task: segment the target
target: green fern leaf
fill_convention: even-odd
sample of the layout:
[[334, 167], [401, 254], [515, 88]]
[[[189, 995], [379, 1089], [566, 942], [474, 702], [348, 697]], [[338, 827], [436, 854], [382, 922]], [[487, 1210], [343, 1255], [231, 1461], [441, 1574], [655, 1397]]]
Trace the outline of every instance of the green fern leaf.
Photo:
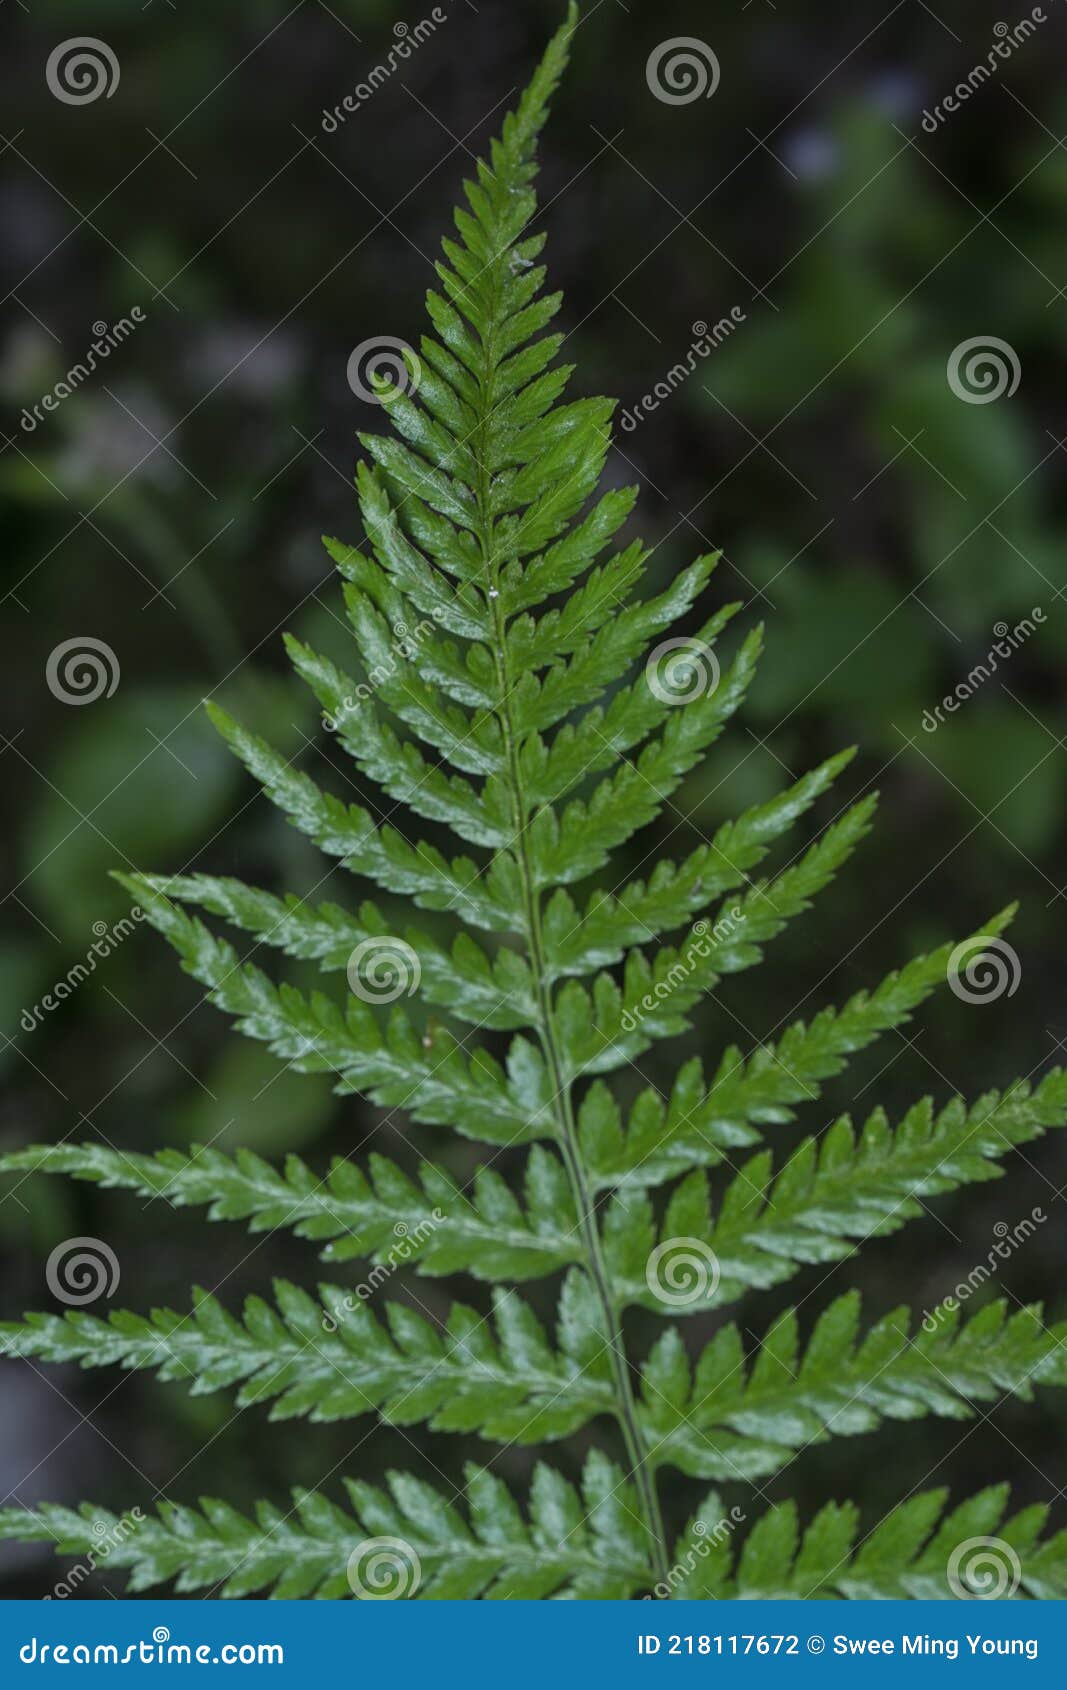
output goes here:
[[[336, 1160], [321, 1177], [294, 1156], [277, 1169], [248, 1150], [128, 1151], [94, 1143], [31, 1148], [0, 1158], [0, 1172], [65, 1174], [246, 1224], [259, 1238], [283, 1227], [318, 1244], [339, 1277], [316, 1296], [286, 1280], [234, 1313], [203, 1292], [188, 1311], [38, 1314], [0, 1326], [0, 1348], [37, 1364], [140, 1369], [198, 1392], [233, 1391], [240, 1411], [321, 1422], [373, 1414], [387, 1424], [531, 1445], [579, 1436], [589, 1449], [580, 1490], [542, 1464], [522, 1508], [498, 1475], [471, 1468], [462, 1507], [416, 1474], [391, 1474], [386, 1491], [347, 1477], [345, 1507], [313, 1491], [245, 1516], [226, 1503], [166, 1504], [131, 1530], [99, 1508], [0, 1511], [0, 1536], [50, 1541], [79, 1554], [105, 1530], [132, 1587], [275, 1595], [626, 1599], [635, 1596], [850, 1598], [959, 1595], [959, 1562], [971, 1539], [999, 1535], [1015, 1594], [1067, 1597], [1067, 1537], [1044, 1537], [1044, 1508], [1006, 1516], [1006, 1493], [994, 1487], [947, 1513], [942, 1492], [910, 1497], [860, 1540], [855, 1507], [830, 1502], [802, 1532], [792, 1503], [770, 1509], [747, 1533], [709, 1496], [672, 1552], [661, 1513], [657, 1473], [751, 1483], [798, 1461], [807, 1445], [926, 1415], [963, 1419], [978, 1405], [1067, 1383], [1067, 1327], [1002, 1302], [917, 1320], [899, 1308], [860, 1335], [858, 1297], [836, 1296], [802, 1344], [795, 1312], [778, 1317], [753, 1344], [730, 1322], [695, 1356], [683, 1320], [784, 1282], [808, 1264], [831, 1266], [920, 1216], [923, 1201], [996, 1175], [1004, 1153], [1067, 1121], [1067, 1078], [1059, 1070], [975, 1102], [917, 1103], [893, 1129], [877, 1107], [857, 1135], [847, 1117], [795, 1148], [773, 1142], [855, 1055], [908, 1020], [980, 945], [999, 946], [1010, 908], [958, 948], [947, 944], [747, 1051], [731, 1048], [678, 1065], [668, 1095], [618, 1085], [618, 1070], [702, 1022], [701, 1009], [825, 892], [872, 825], [873, 797], [842, 804], [826, 827], [811, 815], [851, 760], [842, 752], [718, 829], [697, 849], [624, 884], [615, 853], [656, 817], [732, 721], [756, 672], [763, 630], [733, 631], [738, 604], [704, 604], [718, 558], [707, 554], [645, 598], [646, 547], [625, 535], [636, 489], [597, 490], [611, 445], [612, 401], [568, 392], [558, 293], [546, 292], [534, 189], [536, 145], [578, 21], [573, 8], [466, 190], [426, 303], [432, 331], [378, 396], [389, 435], [363, 435], [356, 485], [365, 542], [325, 541], [341, 577], [350, 649], [343, 663], [289, 637], [289, 660], [316, 699], [332, 742], [391, 803], [395, 824], [334, 795], [213, 704], [210, 718], [273, 807], [361, 886], [354, 904], [336, 880], [321, 903], [207, 873], [117, 876], [215, 1006], [295, 1071], [316, 1073], [435, 1134], [431, 1163], [417, 1129], [392, 1159]], [[439, 1322], [381, 1287], [408, 1271], [481, 1281]], [[468, 1177], [454, 1172], [446, 1131], [497, 1147]], [[284, 976], [285, 958], [328, 977], [325, 989], [299, 989]], [[642, 1353], [631, 1329], [633, 1307], [659, 1337]], [[419, 835], [422, 824], [461, 843], [454, 856]], [[556, 1302], [551, 1336], [533, 1310]]]
[[328, 1240], [321, 1257], [336, 1264], [358, 1257], [435, 1276], [463, 1271], [483, 1280], [516, 1282], [541, 1277], [582, 1260], [572, 1193], [560, 1158], [541, 1145], [532, 1147], [525, 1167], [522, 1204], [497, 1170], [479, 1167], [466, 1191], [442, 1168], [422, 1162], [414, 1179], [388, 1158], [371, 1154], [367, 1174], [349, 1160], [337, 1159], [320, 1179], [297, 1156], [289, 1156], [280, 1171], [246, 1148], [229, 1157], [211, 1146], [146, 1155], [94, 1144], [32, 1147], [0, 1158], [0, 1170], [62, 1174], [164, 1200], [176, 1207], [206, 1205], [211, 1220], [248, 1220], [250, 1232], [272, 1232], [287, 1226], [303, 1239]]
[[471, 1308], [455, 1304], [443, 1329], [402, 1303], [387, 1303], [387, 1327], [375, 1319], [367, 1304], [381, 1282], [374, 1271], [354, 1292], [324, 1285], [319, 1302], [290, 1282], [275, 1282], [276, 1309], [257, 1296], [248, 1300], [240, 1320], [226, 1311], [216, 1298], [198, 1289], [189, 1315], [158, 1309], [148, 1318], [117, 1310], [104, 1320], [78, 1309], [61, 1316], [31, 1315], [24, 1324], [0, 1324], [0, 1351], [46, 1362], [156, 1370], [164, 1381], [183, 1381], [194, 1396], [240, 1384], [237, 1407], [271, 1402], [271, 1419], [307, 1416], [316, 1421], [356, 1418], [375, 1410], [384, 1422], [403, 1425], [427, 1421], [432, 1429], [478, 1432], [492, 1441], [530, 1443], [563, 1437], [613, 1405], [605, 1332], [596, 1333], [597, 1312], [587, 1280], [575, 1270], [564, 1283], [559, 1322], [560, 1351], [554, 1353], [535, 1314], [510, 1290], [496, 1294], [494, 1327]]
[[502, 1481], [489, 1472], [468, 1467], [465, 1511], [453, 1506], [428, 1484], [404, 1473], [390, 1473], [388, 1492], [362, 1482], [346, 1481], [349, 1509], [340, 1508], [317, 1492], [296, 1492], [291, 1509], [260, 1503], [254, 1522], [220, 1501], [202, 1500], [199, 1511], [165, 1502], [157, 1514], [118, 1518], [104, 1509], [86, 1507], [80, 1512], [56, 1506], [0, 1511], [0, 1536], [47, 1542], [62, 1555], [81, 1555], [107, 1538], [109, 1567], [130, 1569], [130, 1589], [136, 1593], [173, 1580], [179, 1594], [202, 1592], [233, 1598], [268, 1592], [279, 1598], [324, 1597], [536, 1598], [557, 1595], [599, 1600], [626, 1599], [642, 1588], [647, 1570], [632, 1488], [618, 1468], [594, 1451], [586, 1462], [581, 1495], [557, 1472], [542, 1464], [534, 1475], [525, 1519]]
[[1008, 1318], [1005, 1302], [990, 1303], [961, 1328], [957, 1311], [947, 1311], [930, 1332], [921, 1327], [911, 1335], [908, 1309], [893, 1310], [858, 1340], [859, 1294], [847, 1293], [829, 1306], [817, 1321], [806, 1349], [801, 1351], [796, 1313], [789, 1311], [772, 1324], [749, 1366], [737, 1327], [723, 1326], [691, 1371], [678, 1331], [672, 1328], [657, 1342], [644, 1367], [642, 1414], [656, 1462], [670, 1463], [695, 1477], [751, 1480], [779, 1470], [800, 1447], [872, 1430], [884, 1419], [914, 1419], [930, 1414], [959, 1419], [968, 1418], [968, 1404], [1014, 1394], [1027, 1402], [1036, 1384], [1067, 1385], [1067, 1325], [1045, 1327], [1039, 1307], [1020, 1309]]
[[[1067, 1592], [1067, 1534], [1041, 1539], [1048, 1510], [1038, 1505], [1006, 1519], [1007, 1487], [996, 1486], [979, 1493], [945, 1516], [946, 1491], [931, 1491], [912, 1497], [859, 1539], [859, 1510], [852, 1504], [827, 1504], [801, 1534], [797, 1506], [789, 1501], [762, 1515], [737, 1552], [730, 1538], [739, 1523], [712, 1493], [678, 1542], [675, 1568], [663, 1594], [687, 1599], [934, 1600], [970, 1595], [1013, 1595], [1019, 1589], [1034, 1598], [1062, 1599]], [[993, 1564], [981, 1563], [970, 1586], [967, 1577], [967, 1548], [977, 1540], [993, 1541]], [[948, 1575], [956, 1565], [955, 1584]]]

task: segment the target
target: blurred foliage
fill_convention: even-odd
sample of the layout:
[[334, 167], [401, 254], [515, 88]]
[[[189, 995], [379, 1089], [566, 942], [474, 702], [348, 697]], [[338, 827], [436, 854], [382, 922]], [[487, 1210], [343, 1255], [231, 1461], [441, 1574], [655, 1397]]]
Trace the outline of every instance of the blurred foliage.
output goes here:
[[[632, 405], [688, 353], [694, 324], [743, 308], [746, 320], [617, 448], [608, 473], [644, 484], [636, 528], [656, 542], [651, 588], [708, 546], [725, 551], [719, 588], [768, 620], [768, 652], [744, 719], [633, 852], [629, 872], [645, 872], [843, 742], [861, 745], [851, 789], [882, 788], [883, 820], [855, 868], [761, 970], [717, 995], [691, 1048], [753, 1042], [1022, 895], [1019, 992], [985, 1009], [946, 998], [903, 1039], [871, 1053], [859, 1095], [830, 1098], [835, 1107], [896, 1109], [924, 1089], [942, 1098], [1047, 1065], [1067, 1027], [1061, 1006], [1066, 617], [1060, 420], [1067, 310], [1059, 214], [1067, 182], [1059, 16], [932, 136], [920, 119], [987, 52], [1000, 12], [981, 0], [961, 20], [909, 0], [872, 26], [839, 0], [804, 15], [785, 7], [633, 6], [591, 4], [547, 141], [543, 217], [582, 386]], [[208, 692], [360, 802], [369, 799], [323, 740], [311, 702], [281, 665], [281, 629], [343, 651], [338, 592], [318, 532], [358, 539], [350, 487], [355, 430], [372, 419], [345, 381], [348, 352], [367, 337], [413, 334], [446, 206], [559, 10], [538, 0], [448, 4], [448, 20], [334, 136], [319, 121], [421, 15], [382, 0], [236, 0], [211, 10], [99, 0], [86, 27], [111, 43], [123, 71], [113, 98], [78, 107], [52, 100], [43, 82], [47, 53], [74, 26], [67, 0], [5, 10], [5, 318], [0, 356], [7, 687], [5, 710], [7, 935], [2, 957], [4, 1144], [83, 1135], [150, 1150], [173, 1139], [349, 1155], [377, 1131], [402, 1160], [426, 1145], [233, 1039], [147, 932], [129, 936], [70, 998], [26, 1031], [23, 1016], [126, 909], [108, 869], [200, 867], [301, 890], [321, 883], [323, 863], [258, 800], [197, 709]], [[44, 1379], [12, 1368], [2, 1374], [4, 1492], [61, 1499], [91, 1488], [115, 1506], [223, 1489], [238, 1502], [347, 1463], [355, 1471], [415, 1459], [402, 1433], [289, 1432], [147, 1380]], [[43, 1261], [53, 1241], [78, 1231], [113, 1241], [131, 1302], [178, 1301], [196, 1279], [235, 1301], [308, 1253], [290, 1238], [247, 1239], [156, 1204], [24, 1180], [4, 1200], [5, 1313], [43, 1304]], [[907, 1295], [926, 1308], [986, 1253], [993, 1227], [1043, 1203], [1055, 1219], [1065, 1152], [1050, 1145], [1009, 1159], [1010, 1183], [937, 1204], [917, 1243], [877, 1242], [844, 1269], [799, 1280], [798, 1301], [859, 1280], [875, 1312]], [[1025, 1501], [1067, 1484], [1063, 1437], [1043, 1402], [999, 1410], [976, 1442], [949, 1424], [912, 1434], [914, 1468], [964, 1489], [1007, 1476]], [[805, 1454], [767, 1495], [857, 1494], [876, 1512], [898, 1496], [898, 1432]], [[649, 94], [644, 61], [657, 42], [702, 34], [722, 64], [716, 97], [672, 108]], [[1007, 340], [1023, 368], [1019, 392], [987, 405], [961, 403], [945, 380], [952, 349], [977, 334]], [[47, 690], [49, 652], [78, 634], [107, 641], [122, 666], [115, 695], [75, 709]], [[18, 420], [87, 349], [94, 321], [116, 322], [139, 303], [146, 321], [32, 434]], [[991, 649], [994, 623], [1014, 624], [1037, 605], [1047, 620], [976, 696], [932, 735], [921, 720]], [[1007, 1266], [996, 1289], [1017, 1299], [1059, 1293], [1059, 1227], [1049, 1225]], [[11, 1594], [40, 1593], [49, 1578], [30, 1551], [6, 1554]], [[426, 1469], [454, 1474], [474, 1444], [427, 1438]], [[318, 895], [354, 899], [360, 890], [334, 871]], [[406, 1292], [434, 1311], [444, 1293], [416, 1280]], [[527, 1456], [508, 1450], [497, 1469], [516, 1479]], [[678, 1520], [690, 1500], [678, 1481], [667, 1505]], [[469, 1173], [474, 1147], [454, 1151], [453, 1172]]]

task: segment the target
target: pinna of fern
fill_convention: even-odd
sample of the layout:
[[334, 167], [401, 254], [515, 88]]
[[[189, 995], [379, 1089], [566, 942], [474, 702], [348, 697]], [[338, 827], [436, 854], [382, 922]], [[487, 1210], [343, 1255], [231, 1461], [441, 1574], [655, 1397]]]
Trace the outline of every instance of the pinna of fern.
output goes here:
[[[343, 1503], [308, 1491], [245, 1516], [226, 1503], [164, 1504], [109, 1550], [137, 1590], [162, 1582], [230, 1595], [504, 1597], [944, 1596], [969, 1593], [968, 1549], [996, 1534], [1013, 1594], [1067, 1596], [1067, 1536], [1044, 1536], [1044, 1508], [1011, 1513], [997, 1486], [949, 1509], [944, 1491], [913, 1495], [863, 1532], [853, 1503], [832, 1501], [803, 1526], [787, 1503], [737, 1533], [713, 1491], [673, 1543], [661, 1515], [657, 1475], [664, 1466], [713, 1485], [754, 1484], [785, 1469], [810, 1445], [924, 1415], [964, 1418], [974, 1405], [1067, 1382], [1067, 1329], [1001, 1302], [925, 1325], [901, 1309], [866, 1318], [854, 1293], [834, 1297], [810, 1323], [787, 1311], [751, 1350], [731, 1319], [693, 1356], [681, 1317], [720, 1311], [815, 1264], [833, 1264], [918, 1216], [922, 1199], [997, 1176], [1000, 1157], [1067, 1119], [1067, 1074], [937, 1109], [922, 1101], [894, 1125], [876, 1109], [858, 1131], [847, 1117], [776, 1160], [773, 1133], [874, 1039], [903, 1025], [957, 965], [950, 943], [756, 1049], [682, 1064], [667, 1096], [646, 1086], [624, 1112], [611, 1081], [653, 1044], [689, 1030], [692, 1013], [725, 976], [760, 963], [764, 947], [826, 887], [871, 826], [872, 800], [855, 803], [785, 865], [756, 880], [770, 850], [827, 793], [850, 759], [840, 754], [720, 828], [708, 843], [613, 891], [582, 889], [665, 804], [742, 704], [760, 649], [758, 628], [727, 659], [719, 643], [738, 606], [717, 607], [691, 637], [663, 637], [692, 612], [718, 561], [702, 556], [657, 595], [636, 597], [648, 556], [639, 541], [618, 545], [636, 489], [596, 490], [610, 445], [610, 401], [563, 397], [569, 378], [535, 233], [534, 150], [577, 23], [572, 9], [458, 209], [427, 304], [434, 332], [379, 395], [394, 434], [364, 437], [357, 483], [366, 547], [326, 542], [341, 574], [356, 663], [372, 687], [293, 638], [288, 653], [347, 755], [398, 807], [456, 836], [455, 855], [330, 793], [214, 705], [211, 718], [271, 801], [343, 870], [391, 895], [404, 923], [369, 901], [310, 902], [207, 874], [118, 876], [212, 1002], [287, 1063], [418, 1122], [419, 1163], [337, 1161], [327, 1172], [204, 1148], [147, 1155], [86, 1142], [9, 1152], [0, 1167], [85, 1178], [319, 1242], [329, 1267], [386, 1261], [402, 1224], [415, 1271], [475, 1281], [442, 1326], [384, 1291], [367, 1301], [331, 1279], [314, 1294], [286, 1281], [237, 1312], [199, 1290], [183, 1311], [34, 1314], [0, 1328], [4, 1352], [37, 1361], [141, 1369], [281, 1418], [357, 1418], [537, 1446], [598, 1428], [578, 1485], [541, 1462], [521, 1503], [488, 1464], [469, 1469], [462, 1500], [410, 1473], [391, 1473], [385, 1489], [348, 1477]], [[83, 1550], [115, 1516], [49, 1505], [0, 1511], [0, 1534]], [[466, 1187], [435, 1161], [436, 1128], [524, 1152], [519, 1190], [488, 1159]], [[341, 978], [335, 988], [303, 993], [250, 958], [269, 947]], [[548, 1332], [517, 1286], [557, 1278], [556, 1328]], [[636, 1307], [664, 1323], [647, 1355], [634, 1355], [627, 1316]], [[417, 988], [435, 1015], [422, 1024], [400, 1002]], [[197, 911], [254, 940], [247, 955]], [[395, 629], [419, 626], [419, 641], [398, 647]], [[994, 940], [1010, 910], [980, 930]]]

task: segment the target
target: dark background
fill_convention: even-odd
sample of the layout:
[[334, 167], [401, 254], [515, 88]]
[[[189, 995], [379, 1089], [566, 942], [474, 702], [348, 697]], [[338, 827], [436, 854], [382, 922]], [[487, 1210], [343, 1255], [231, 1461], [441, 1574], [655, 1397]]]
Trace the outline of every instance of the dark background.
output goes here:
[[[743, 309], [746, 321], [609, 459], [610, 478], [644, 485], [636, 528], [655, 542], [654, 585], [712, 546], [726, 552], [714, 591], [746, 602], [739, 624], [768, 617], [768, 650], [745, 715], [612, 878], [647, 871], [657, 851], [680, 857], [720, 822], [845, 742], [861, 746], [841, 793], [882, 789], [881, 823], [842, 880], [769, 951], [767, 963], [716, 992], [695, 1034], [642, 1064], [662, 1086], [682, 1054], [757, 1040], [877, 979], [916, 950], [965, 934], [1018, 895], [1019, 989], [993, 1005], [967, 1006], [944, 991], [907, 1031], [884, 1040], [801, 1123], [818, 1131], [838, 1108], [900, 1110], [927, 1090], [940, 1101], [1047, 1068], [1067, 1033], [1064, 993], [1064, 495], [1067, 131], [1063, 6], [932, 136], [920, 121], [1025, 11], [983, 4], [600, 4], [588, 6], [544, 148], [544, 223], [578, 392], [609, 391], [629, 407], [689, 351], [694, 324]], [[128, 938], [68, 1002], [27, 1033], [19, 1019], [127, 908], [108, 868], [204, 868], [299, 892], [322, 873], [311, 849], [269, 810], [197, 709], [210, 693], [292, 753], [319, 733], [314, 703], [285, 669], [280, 631], [343, 650], [339, 594], [318, 533], [360, 537], [350, 482], [357, 429], [379, 421], [346, 384], [348, 353], [367, 337], [421, 333], [430, 262], [471, 164], [562, 10], [535, 0], [452, 0], [445, 22], [335, 135], [319, 123], [424, 11], [346, 0], [232, 0], [215, 6], [10, 0], [0, 15], [5, 298], [0, 358], [6, 657], [2, 1146], [75, 1137], [146, 1149], [198, 1141], [325, 1159], [354, 1151], [381, 1116], [280, 1065], [228, 1029], [149, 931]], [[239, 1505], [345, 1470], [376, 1476], [390, 1463], [451, 1475], [485, 1446], [417, 1431], [417, 1444], [371, 1424], [287, 1425], [146, 1378], [6, 1364], [0, 1378], [0, 1496], [133, 1506], [220, 1493]], [[123, 1306], [187, 1305], [190, 1284], [216, 1285], [230, 1306], [280, 1273], [315, 1282], [314, 1248], [67, 1182], [7, 1179], [0, 1214], [4, 1317], [49, 1305], [43, 1262], [58, 1239], [92, 1233], [120, 1256]], [[902, 1300], [930, 1308], [1036, 1203], [1049, 1218], [989, 1290], [1062, 1312], [1064, 1143], [1052, 1140], [1006, 1159], [1010, 1179], [932, 1203], [925, 1219], [830, 1273], [813, 1269], [740, 1310], [749, 1333], [794, 1299], [808, 1322], [833, 1292], [861, 1283], [870, 1319]], [[1006, 1477], [1020, 1502], [1056, 1499], [1067, 1470], [1057, 1399], [1045, 1393], [963, 1424], [925, 1422], [805, 1451], [765, 1496], [857, 1497], [869, 1523], [914, 1485], [949, 1484], [957, 1496]], [[75, 31], [107, 40], [122, 66], [113, 97], [68, 107], [45, 87], [47, 54]], [[115, 695], [75, 709], [50, 694], [44, 672], [52, 648], [81, 634], [107, 641], [122, 666]], [[647, 55], [668, 36], [701, 36], [722, 65], [715, 97], [672, 107], [648, 91]], [[1015, 396], [968, 405], [949, 390], [945, 365], [958, 343], [981, 334], [1009, 342], [1023, 371]], [[96, 321], [114, 322], [136, 305], [146, 318], [101, 370], [30, 435], [17, 420], [86, 349]], [[990, 650], [996, 625], [1039, 606], [1047, 618], [1032, 639], [935, 734], [921, 718]], [[419, 1149], [468, 1174], [477, 1151], [397, 1122], [375, 1141], [408, 1166]], [[7, 1595], [44, 1594], [63, 1570], [40, 1550], [4, 1550]], [[443, 1312], [451, 1293], [484, 1307], [485, 1288], [414, 1281], [422, 1305]], [[664, 1500], [677, 1526], [703, 1488], [666, 1474]], [[496, 1469], [521, 1484], [533, 1457], [509, 1448]], [[335, 871], [325, 893], [353, 899], [364, 890]], [[581, 1440], [553, 1457], [577, 1471]]]

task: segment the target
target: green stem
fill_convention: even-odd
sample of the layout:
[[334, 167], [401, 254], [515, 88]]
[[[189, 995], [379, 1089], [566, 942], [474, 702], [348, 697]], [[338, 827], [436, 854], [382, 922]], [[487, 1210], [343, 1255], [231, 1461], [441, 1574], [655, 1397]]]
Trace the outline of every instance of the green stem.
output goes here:
[[639, 1422], [619, 1309], [612, 1292], [596, 1218], [595, 1207], [580, 1150], [571, 1087], [557, 1041], [548, 987], [539, 902], [533, 883], [525, 826], [527, 813], [508, 698], [510, 686], [499, 610], [495, 612], [498, 681], [501, 689], [500, 717], [505, 734], [514, 807], [518, 858], [523, 888], [527, 940], [538, 1005], [538, 1031], [551, 1079], [560, 1146], [573, 1193], [589, 1273], [600, 1302], [606, 1326], [617, 1413], [650, 1544], [652, 1562], [658, 1582], [666, 1580], [668, 1573], [665, 1535], [656, 1487]]
[[552, 1084], [558, 1139], [576, 1207], [588, 1272], [600, 1303], [607, 1333], [616, 1409], [650, 1547], [650, 1560], [657, 1582], [666, 1581], [669, 1571], [665, 1535], [654, 1475], [639, 1424], [619, 1308], [612, 1293], [589, 1183], [580, 1150], [571, 1087], [556, 1034], [546, 968], [540, 906], [529, 855], [527, 826], [529, 810], [519, 766], [517, 739], [510, 703], [512, 685], [507, 659], [504, 621], [499, 598], [499, 564], [494, 562], [486, 439], [493, 354], [491, 340], [486, 346], [486, 374], [482, 384], [484, 407], [477, 432], [479, 538], [488, 586], [487, 601], [492, 608], [495, 640], [494, 658], [499, 696], [497, 715], [504, 735], [510, 781], [515, 841], [523, 892], [525, 934], [537, 1000], [538, 1032]]

